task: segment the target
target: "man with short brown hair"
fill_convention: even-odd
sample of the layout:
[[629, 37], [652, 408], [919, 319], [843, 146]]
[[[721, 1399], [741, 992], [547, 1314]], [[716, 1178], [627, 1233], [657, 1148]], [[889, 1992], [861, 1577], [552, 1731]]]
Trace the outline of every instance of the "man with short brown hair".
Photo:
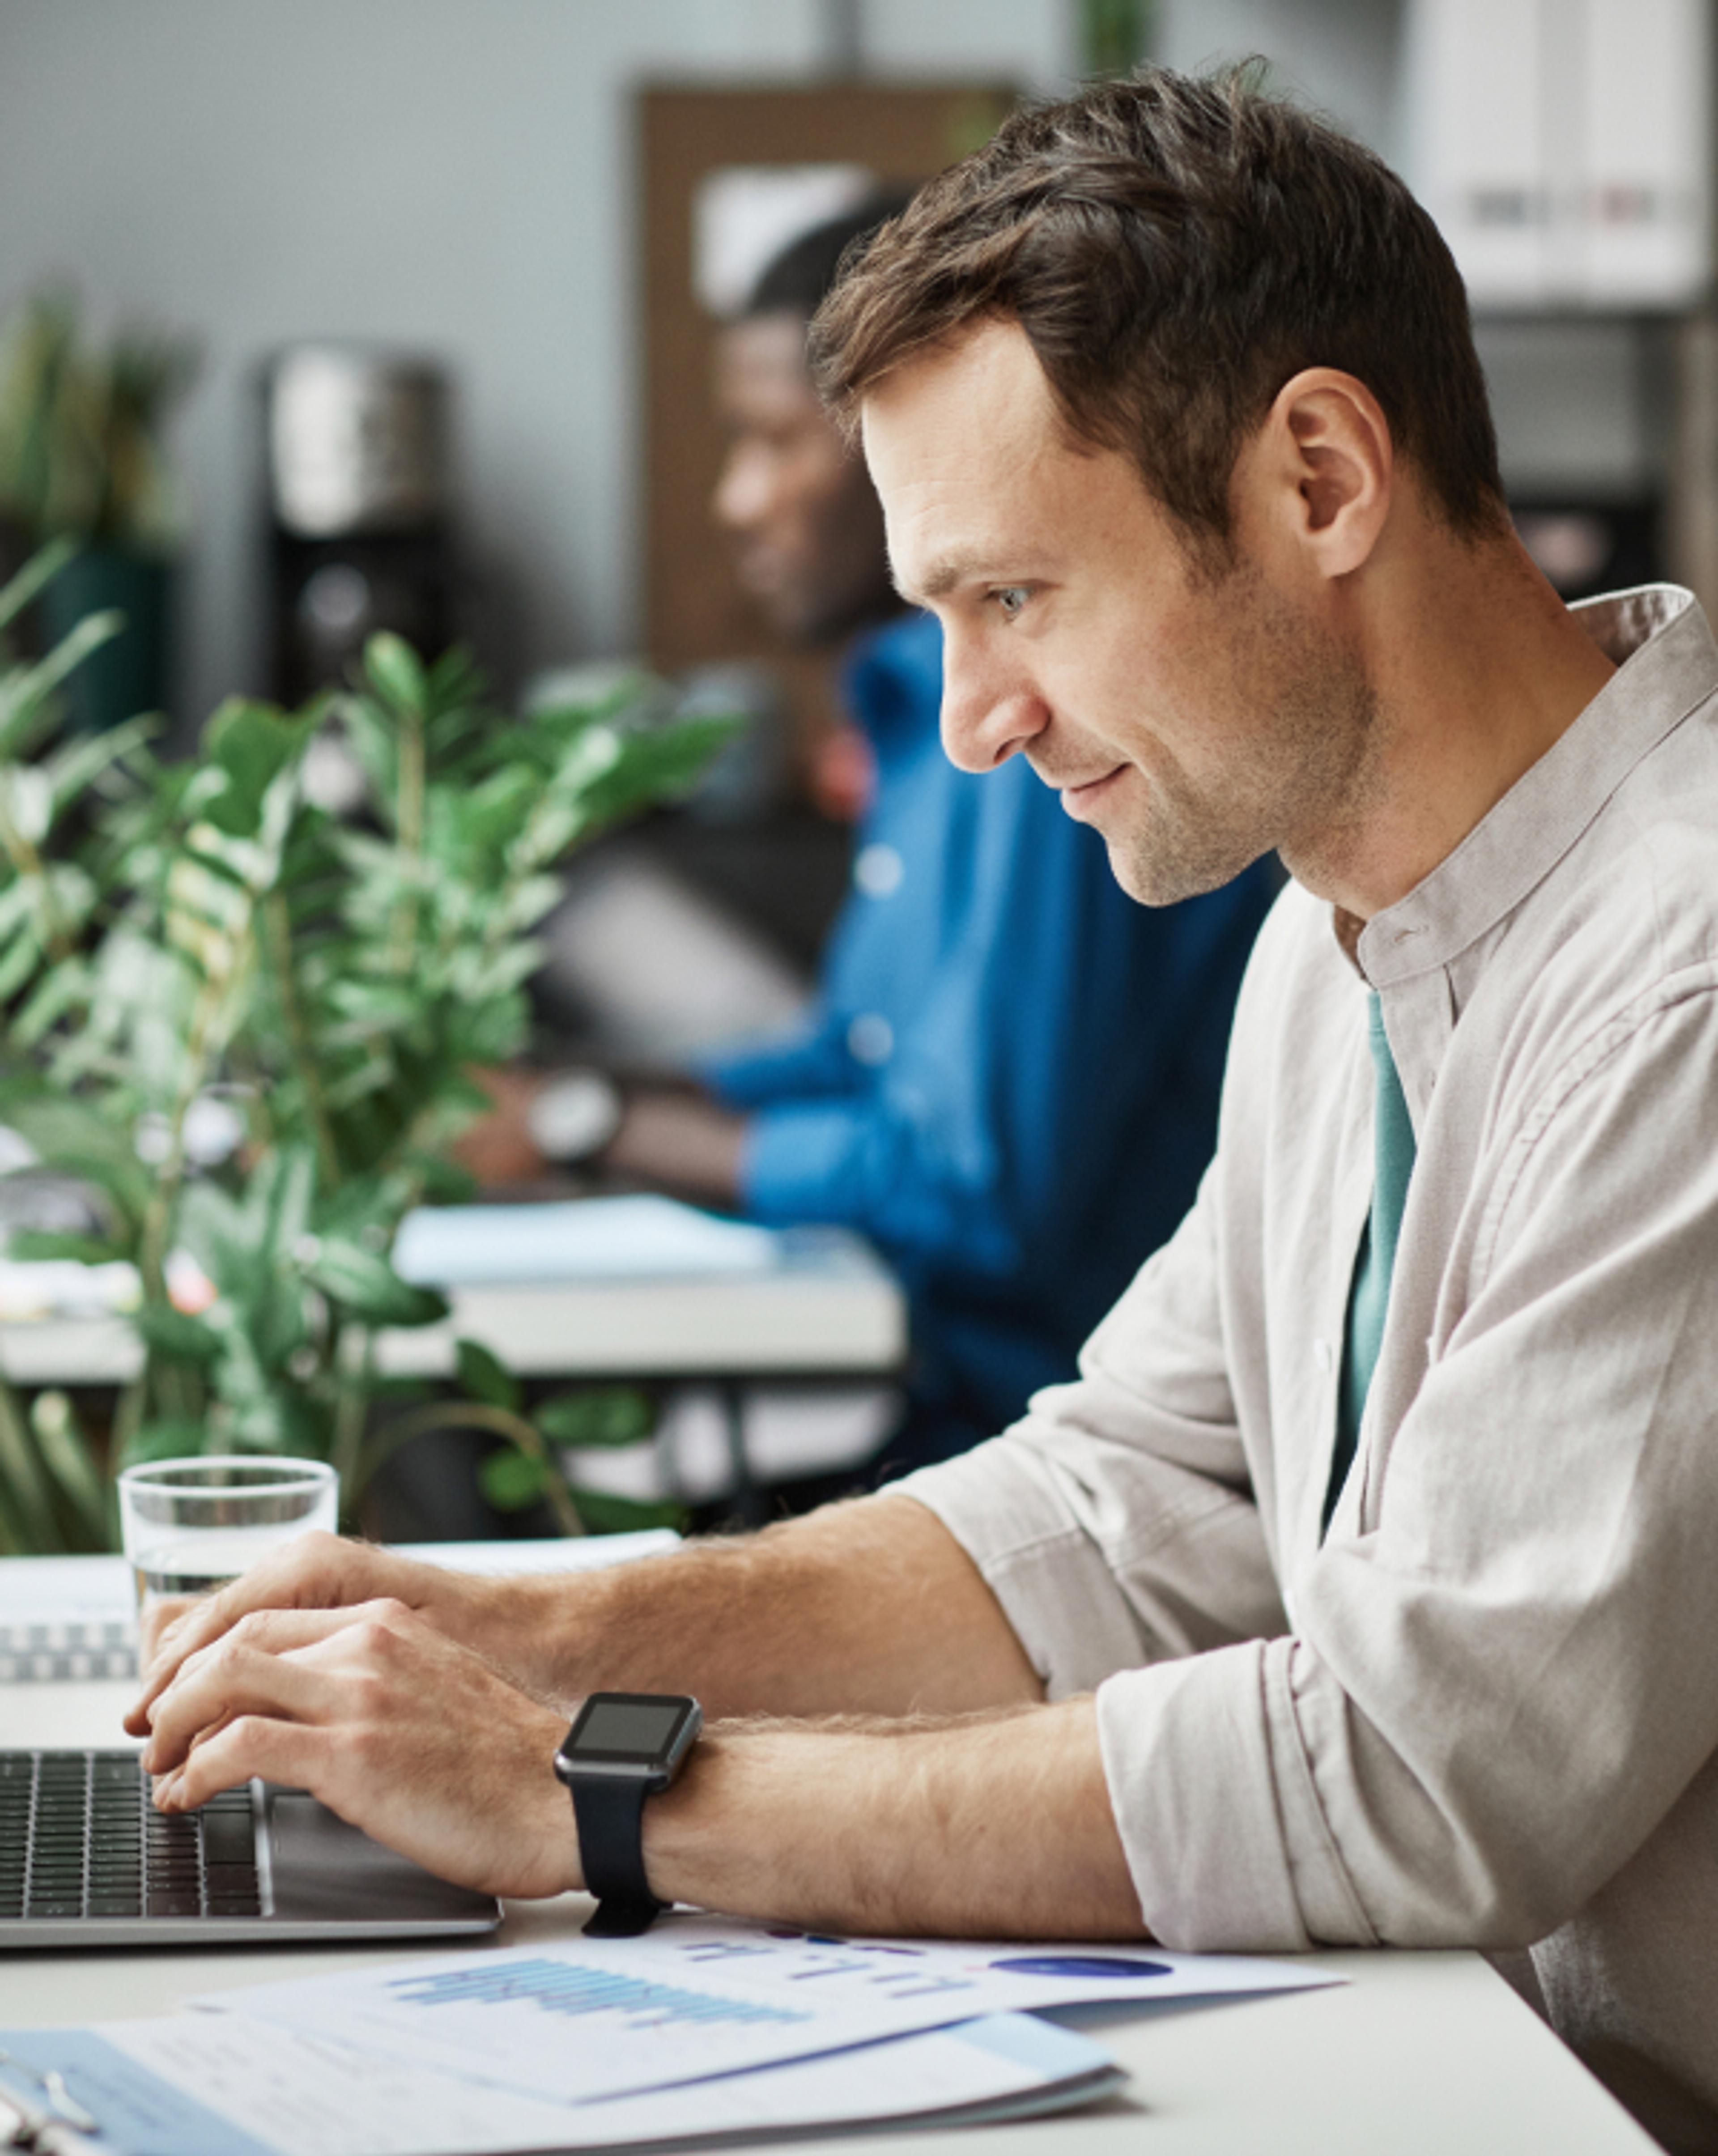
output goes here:
[[544, 1759], [556, 1719], [521, 1690], [694, 1689], [719, 1720], [679, 1785], [648, 1808], [642, 1845], [653, 1891], [736, 1909], [891, 1930], [1158, 1937], [1174, 1947], [1286, 1949], [1315, 1943], [1529, 1948], [1556, 2025], [1673, 2146], [1718, 2148], [1710, 1940], [1718, 1931], [1718, 649], [1692, 599], [1665, 587], [1565, 610], [1507, 528], [1460, 284], [1426, 217], [1386, 168], [1319, 122], [1249, 88], [1153, 72], [1026, 115], [926, 192], [839, 290], [820, 326], [826, 381], [854, 410], [885, 507], [896, 581], [944, 625], [946, 745], [972, 770], [1021, 754], [1106, 841], [1120, 880], [1154, 905], [1208, 886], [1274, 845], [1296, 880], [1264, 929], [1237, 1013], [1218, 1156], [1192, 1213], [1087, 1344], [1079, 1382], [1045, 1391], [1005, 1435], [880, 1496], [739, 1543], [574, 1583], [483, 1586], [331, 1541], [243, 1582], [187, 1620], [150, 1677], [146, 1719], [171, 1809], [253, 1771], [298, 1782], [441, 1867], [510, 1892], [545, 1892], [583, 1876]]

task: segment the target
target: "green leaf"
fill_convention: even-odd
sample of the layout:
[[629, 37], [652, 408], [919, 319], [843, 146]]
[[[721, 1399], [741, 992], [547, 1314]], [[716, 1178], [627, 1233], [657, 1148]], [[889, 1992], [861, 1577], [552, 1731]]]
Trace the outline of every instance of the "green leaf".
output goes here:
[[425, 1156], [421, 1171], [423, 1199], [427, 1203], [447, 1204], [465, 1203], [474, 1197], [478, 1188], [477, 1179], [470, 1173], [453, 1162]]
[[274, 782], [296, 760], [307, 742], [310, 729], [301, 719], [283, 714], [274, 706], [231, 697], [216, 712], [205, 730], [202, 746], [204, 756], [226, 783], [203, 805], [202, 814], [216, 829], [233, 838], [253, 838], [262, 829], [265, 807]]
[[[0, 960], [0, 1003], [10, 1003], [27, 985], [43, 965], [49, 962], [48, 953], [33, 931], [27, 930], [13, 942]], [[23, 891], [24, 886], [13, 887]]]
[[108, 1526], [105, 1497], [95, 1459], [65, 1393], [54, 1388], [38, 1394], [31, 1409], [30, 1423], [44, 1464], [58, 1485], [69, 1517], [69, 1539], [80, 1548], [100, 1551], [107, 1546]]
[[20, 1553], [54, 1554], [64, 1551], [66, 1543], [55, 1517], [52, 1486], [33, 1435], [18, 1409], [18, 1402], [9, 1386], [0, 1383], [0, 1487], [3, 1491], [11, 1534]]
[[119, 1464], [121, 1467], [173, 1459], [197, 1457], [208, 1450], [208, 1427], [204, 1422], [180, 1416], [153, 1419], [139, 1428], [125, 1445]]
[[372, 690], [399, 715], [421, 712], [428, 700], [428, 687], [421, 662], [411, 647], [396, 634], [383, 631], [372, 635], [366, 644], [363, 657], [363, 674]]
[[592, 1387], [558, 1396], [541, 1404], [531, 1419], [545, 1439], [562, 1446], [616, 1448], [637, 1444], [652, 1435], [658, 1418], [649, 1394], [633, 1386]]
[[264, 1265], [274, 1271], [283, 1268], [310, 1228], [316, 1173], [314, 1149], [307, 1141], [294, 1139], [264, 1154], [249, 1178], [241, 1208], [250, 1238]]
[[347, 744], [367, 780], [372, 799], [391, 799], [397, 783], [397, 744], [381, 706], [372, 698], [353, 696], [344, 700], [337, 706]]
[[55, 814], [89, 788], [100, 774], [137, 750], [154, 731], [157, 722], [146, 715], [73, 742], [49, 757], [44, 766]]
[[438, 713], [481, 701], [487, 690], [487, 683], [468, 647], [458, 644], [446, 649], [429, 670], [428, 680], [429, 701]]
[[133, 1313], [131, 1322], [146, 1347], [154, 1353], [171, 1362], [205, 1368], [218, 1361], [223, 1352], [223, 1337], [202, 1319], [164, 1304], [149, 1303]]
[[306, 1279], [334, 1301], [370, 1324], [411, 1327], [433, 1323], [446, 1316], [449, 1306], [443, 1296], [403, 1281], [383, 1257], [355, 1242], [332, 1236], [322, 1238], [304, 1269]]
[[11, 1023], [13, 1042], [26, 1050], [37, 1045], [54, 1025], [77, 1005], [85, 993], [85, 983], [82, 968], [65, 961], [39, 981]]
[[26, 1262], [72, 1261], [91, 1265], [108, 1263], [124, 1257], [125, 1252], [109, 1241], [93, 1236], [67, 1232], [23, 1229], [13, 1231], [6, 1244], [6, 1256], [10, 1260]]
[[65, 536], [39, 549], [0, 590], [0, 628], [3, 628], [17, 619], [79, 550], [77, 541]]
[[521, 1389], [493, 1352], [475, 1339], [461, 1338], [456, 1342], [456, 1380], [462, 1392], [475, 1401], [517, 1414], [521, 1405]]
[[121, 632], [124, 624], [121, 614], [108, 612], [86, 617], [33, 669], [13, 669], [0, 679], [0, 752], [18, 754], [31, 739], [39, 737], [41, 728], [32, 723], [47, 698], [85, 659]]
[[718, 750], [739, 732], [743, 723], [728, 717], [685, 719], [658, 732], [623, 736], [622, 752], [611, 767], [583, 791], [581, 803], [593, 819], [606, 824], [633, 814], [648, 804], [682, 793], [694, 783]]
[[505, 1512], [523, 1510], [537, 1502], [544, 1493], [550, 1471], [548, 1464], [538, 1455], [509, 1448], [491, 1453], [480, 1463], [479, 1478], [483, 1494], [495, 1508]]
[[285, 1388], [274, 1387], [259, 1391], [233, 1414], [231, 1426], [233, 1440], [239, 1450], [263, 1451], [287, 1457], [326, 1459], [329, 1456], [331, 1432], [328, 1419], [317, 1404], [302, 1394]]
[[215, 1182], [205, 1179], [194, 1183], [185, 1193], [178, 1209], [177, 1240], [223, 1294], [242, 1297], [255, 1280], [257, 1257], [248, 1236], [244, 1213], [230, 1195]]

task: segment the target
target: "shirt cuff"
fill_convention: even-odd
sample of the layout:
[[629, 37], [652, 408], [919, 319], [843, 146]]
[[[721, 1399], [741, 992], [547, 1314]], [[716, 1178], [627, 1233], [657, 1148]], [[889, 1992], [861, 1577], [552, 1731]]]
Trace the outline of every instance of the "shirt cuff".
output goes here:
[[766, 1225], [784, 1225], [807, 1220], [846, 1224], [852, 1214], [849, 1194], [855, 1118], [844, 1105], [807, 1105], [791, 1107], [762, 1107], [749, 1117], [743, 1142], [739, 1179], [743, 1209]]
[[1145, 1920], [1153, 1936], [1171, 1948], [1203, 1952], [1302, 1952], [1316, 1943], [1375, 1946], [1380, 1942], [1351, 1888], [1320, 1804], [1296, 1717], [1291, 1675], [1300, 1642], [1284, 1639], [1243, 1644], [1113, 1676], [1096, 1692], [1100, 1747], [1112, 1809]]
[[1006, 1435], [888, 1486], [888, 1494], [909, 1496], [934, 1513], [980, 1569], [1052, 1700], [1095, 1689], [1101, 1751], [1112, 1809], [1146, 1927], [1167, 1947], [1191, 1951], [1303, 1952], [1315, 1943], [1373, 1945], [1378, 1940], [1347, 1879], [1314, 1784], [1293, 1683], [1296, 1656], [1306, 1651], [1294, 1638], [1249, 1641], [1173, 1660], [1150, 1661], [1150, 1644], [1092, 1538], [1079, 1526], [1041, 1455]]
[[1147, 1659], [1150, 1645], [1106, 1562], [1057, 1490], [1053, 1472], [1035, 1450], [1004, 1435], [887, 1486], [888, 1495], [909, 1495], [934, 1513], [972, 1560], [996, 1597], [1052, 1701], [1090, 1691], [1118, 1668], [1129, 1669]]

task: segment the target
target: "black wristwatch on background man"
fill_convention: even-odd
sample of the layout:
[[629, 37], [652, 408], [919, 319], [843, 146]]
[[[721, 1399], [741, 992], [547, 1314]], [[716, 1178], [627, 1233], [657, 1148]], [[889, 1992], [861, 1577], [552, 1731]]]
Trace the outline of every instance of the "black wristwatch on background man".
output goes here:
[[649, 1886], [641, 1851], [644, 1800], [670, 1786], [703, 1726], [700, 1703], [690, 1697], [597, 1692], [587, 1697], [554, 1758], [554, 1772], [570, 1789], [584, 1878], [599, 1905], [584, 1930], [597, 1937], [633, 1936], [645, 1931], [667, 1903], [658, 1899]]

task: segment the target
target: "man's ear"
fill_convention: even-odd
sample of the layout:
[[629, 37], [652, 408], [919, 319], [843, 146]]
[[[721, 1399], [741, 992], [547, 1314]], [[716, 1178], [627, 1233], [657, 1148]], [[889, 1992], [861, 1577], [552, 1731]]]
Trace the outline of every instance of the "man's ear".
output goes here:
[[1376, 398], [1355, 377], [1321, 367], [1301, 371], [1280, 389], [1256, 440], [1253, 475], [1266, 499], [1255, 501], [1280, 532], [1310, 557], [1317, 572], [1328, 578], [1343, 576], [1363, 566], [1376, 546], [1390, 508], [1393, 481], [1393, 449], [1389, 426]]

